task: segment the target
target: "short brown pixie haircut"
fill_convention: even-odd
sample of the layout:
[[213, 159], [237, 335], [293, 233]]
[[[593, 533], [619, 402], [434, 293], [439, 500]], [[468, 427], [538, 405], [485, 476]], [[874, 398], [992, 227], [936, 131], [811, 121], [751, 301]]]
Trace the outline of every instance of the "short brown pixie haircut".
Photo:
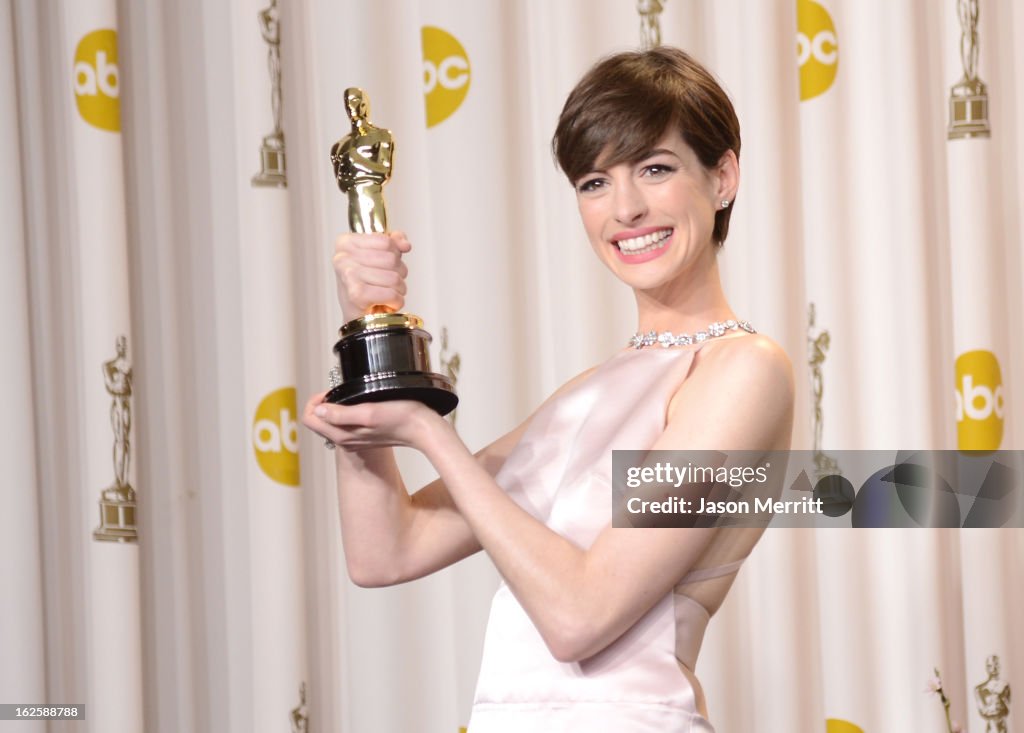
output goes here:
[[[706, 169], [713, 169], [729, 149], [739, 158], [741, 142], [739, 122], [728, 96], [709, 72], [688, 54], [676, 48], [660, 46], [643, 52], [623, 52], [602, 59], [589, 70], [571, 92], [562, 110], [552, 142], [552, 149], [560, 167], [573, 185], [594, 168], [600, 155], [602, 166], [610, 167], [622, 163], [636, 163], [645, 157], [674, 125]], [[721, 243], [726, 239], [732, 207], [716, 211], [713, 241]]]

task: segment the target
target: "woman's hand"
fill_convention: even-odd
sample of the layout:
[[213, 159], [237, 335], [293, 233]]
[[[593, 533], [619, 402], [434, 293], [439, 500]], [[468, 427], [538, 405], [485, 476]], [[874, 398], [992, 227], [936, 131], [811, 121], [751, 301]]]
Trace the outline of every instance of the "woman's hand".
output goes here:
[[374, 305], [384, 305], [399, 311], [403, 307], [406, 290], [407, 267], [401, 260], [402, 255], [410, 251], [411, 245], [403, 232], [384, 233], [351, 233], [340, 235], [337, 239], [332, 260], [337, 282], [338, 297], [345, 322], [361, 317]]
[[325, 402], [325, 392], [313, 396], [306, 404], [302, 419], [302, 423], [340, 448], [353, 451], [377, 447], [400, 446], [423, 450], [432, 430], [450, 429], [449, 423], [432, 409], [419, 402], [408, 400], [401, 400], [345, 406]]

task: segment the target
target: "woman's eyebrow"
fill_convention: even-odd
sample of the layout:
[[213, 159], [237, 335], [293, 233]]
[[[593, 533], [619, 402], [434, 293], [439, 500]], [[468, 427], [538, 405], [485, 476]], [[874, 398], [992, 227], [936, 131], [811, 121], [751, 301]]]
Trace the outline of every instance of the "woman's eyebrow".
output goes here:
[[662, 148], [658, 148], [650, 151], [643, 156], [640, 160], [644, 160], [655, 156], [661, 154], [667, 154], [679, 158], [679, 155], [675, 152], [669, 149]]

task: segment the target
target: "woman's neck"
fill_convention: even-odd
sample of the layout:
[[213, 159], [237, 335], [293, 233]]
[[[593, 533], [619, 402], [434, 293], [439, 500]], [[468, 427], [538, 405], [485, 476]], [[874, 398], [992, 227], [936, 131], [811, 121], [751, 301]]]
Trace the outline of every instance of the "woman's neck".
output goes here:
[[638, 311], [638, 330], [643, 332], [653, 331], [694, 332], [702, 329], [710, 323], [737, 317], [726, 300], [721, 284], [716, 255], [712, 252], [708, 263], [673, 281], [657, 288], [635, 291]]

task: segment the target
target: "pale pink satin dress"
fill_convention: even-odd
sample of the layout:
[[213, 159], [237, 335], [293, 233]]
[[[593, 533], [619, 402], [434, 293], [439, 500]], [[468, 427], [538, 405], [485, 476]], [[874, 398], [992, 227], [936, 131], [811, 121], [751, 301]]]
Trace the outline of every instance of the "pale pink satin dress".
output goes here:
[[[593, 657], [577, 663], [561, 663], [552, 656], [530, 618], [504, 582], [492, 602], [469, 733], [559, 733], [569, 731], [629, 733], [714, 733], [710, 723], [699, 714], [694, 691], [679, 665], [693, 669], [709, 617], [706, 608], [676, 590], [668, 594], [621, 637]], [[611, 491], [612, 449], [649, 449], [664, 430], [668, 402], [689, 371], [695, 352], [687, 348], [652, 348], [619, 352], [580, 383], [540, 410], [498, 473], [495, 480], [530, 514], [583, 548], [588, 548], [611, 520]], [[696, 571], [682, 580], [689, 581], [736, 572], [740, 563]]]

